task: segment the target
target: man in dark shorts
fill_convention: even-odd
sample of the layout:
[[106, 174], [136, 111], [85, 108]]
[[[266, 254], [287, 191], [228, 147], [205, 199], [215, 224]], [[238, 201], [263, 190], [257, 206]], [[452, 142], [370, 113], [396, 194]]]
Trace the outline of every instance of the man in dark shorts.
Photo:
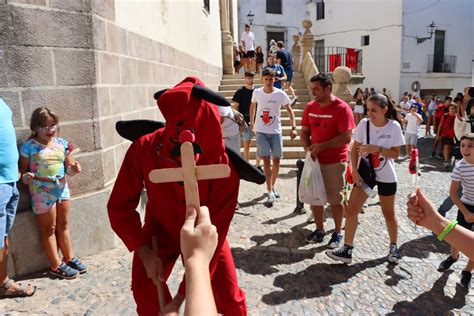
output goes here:
[[245, 85], [238, 89], [235, 93], [232, 99], [233, 102], [232, 107], [243, 115], [246, 123], [247, 123], [247, 127], [245, 131], [241, 133], [243, 141], [244, 149], [244, 159], [249, 161], [250, 157], [250, 144], [252, 137], [252, 132], [250, 128], [250, 116], [249, 112], [252, 96], [254, 89], [254, 79], [255, 73], [251, 71], [248, 71], [244, 73], [245, 79]]
[[242, 34], [241, 38], [241, 42], [243, 53], [243, 58], [245, 61], [244, 68], [245, 66], [245, 71], [255, 71], [256, 66], [255, 49], [255, 38], [254, 33], [250, 31], [250, 25], [246, 24], [245, 25], [245, 30]]
[[278, 51], [276, 52], [277, 62], [282, 65], [284, 69], [287, 76], [287, 80], [285, 84], [285, 88], [286, 88], [288, 92], [293, 98], [291, 103], [293, 104], [296, 102], [297, 98], [295, 94], [294, 90], [292, 86], [293, 72], [293, 61], [292, 54], [288, 50], [284, 48], [284, 44], [282, 41], [278, 41], [277, 44]]

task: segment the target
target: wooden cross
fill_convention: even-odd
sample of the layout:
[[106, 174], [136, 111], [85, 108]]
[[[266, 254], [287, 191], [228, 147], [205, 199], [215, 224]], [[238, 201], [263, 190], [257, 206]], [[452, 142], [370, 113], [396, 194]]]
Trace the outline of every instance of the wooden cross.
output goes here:
[[[196, 208], [200, 207], [198, 184], [197, 180], [215, 179], [228, 177], [231, 171], [229, 166], [224, 164], [215, 164], [199, 166], [196, 166], [194, 158], [194, 150], [192, 144], [189, 142], [184, 142], [180, 147], [182, 168], [169, 168], [152, 170], [149, 174], [150, 181], [154, 183], [160, 183], [184, 181], [184, 187], [186, 203], [186, 206], [192, 206]], [[159, 281], [154, 284], [156, 284], [160, 308], [160, 313], [164, 307], [164, 299], [163, 290]], [[153, 251], [158, 253], [158, 247], [155, 237], [153, 240]]]
[[150, 181], [154, 183], [160, 183], [184, 181], [184, 188], [185, 192], [186, 206], [193, 206], [198, 209], [200, 205], [198, 187], [198, 180], [215, 179], [228, 177], [230, 174], [230, 166], [223, 164], [216, 164], [196, 166], [194, 158], [194, 152], [192, 144], [189, 142], [184, 142], [180, 147], [182, 167], [180, 168], [169, 168], [152, 170], [149, 174]]

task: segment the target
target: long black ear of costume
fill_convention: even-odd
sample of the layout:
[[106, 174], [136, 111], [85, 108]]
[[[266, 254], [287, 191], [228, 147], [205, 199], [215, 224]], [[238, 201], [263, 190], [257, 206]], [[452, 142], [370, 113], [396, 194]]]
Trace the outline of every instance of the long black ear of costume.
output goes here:
[[131, 120], [127, 121], [116, 121], [116, 130], [120, 136], [124, 138], [133, 142], [142, 136], [153, 132], [160, 128], [164, 127], [165, 123], [157, 121], [149, 120]]
[[265, 183], [266, 178], [264, 174], [252, 165], [250, 164], [237, 153], [228, 147], [226, 147], [226, 151], [238, 174], [241, 179], [252, 183], [261, 184]]
[[193, 89], [192, 90], [191, 95], [198, 98], [204, 99], [204, 100], [219, 106], [231, 106], [231, 105], [227, 100], [226, 98], [219, 94], [207, 88], [198, 85], [194, 85]]
[[154, 99], [157, 100], [158, 100], [158, 99], [163, 93], [167, 91], [167, 89], [162, 89], [164, 90], [161, 90], [155, 93], [154, 95]]

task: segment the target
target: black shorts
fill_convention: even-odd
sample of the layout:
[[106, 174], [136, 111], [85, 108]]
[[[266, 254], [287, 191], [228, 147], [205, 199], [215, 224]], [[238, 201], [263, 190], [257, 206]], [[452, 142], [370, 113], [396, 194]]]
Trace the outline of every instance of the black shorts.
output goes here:
[[395, 182], [391, 183], [387, 183], [376, 181], [376, 184], [373, 186], [371, 186], [372, 190], [376, 185], [377, 187], [378, 195], [383, 196], [388, 196], [395, 195], [397, 191], [397, 183]]
[[[465, 218], [463, 214], [460, 210], [458, 210], [457, 219], [459, 225], [469, 230], [474, 230], [474, 223], [468, 223]], [[463, 203], [470, 213], [474, 213], [474, 206], [469, 204]]]
[[246, 51], [248, 52], [243, 54], [243, 58], [254, 58], [255, 56], [255, 51], [253, 50], [250, 51]]
[[453, 138], [447, 137], [441, 137], [441, 144], [443, 145], [447, 145], [454, 146], [454, 142]]

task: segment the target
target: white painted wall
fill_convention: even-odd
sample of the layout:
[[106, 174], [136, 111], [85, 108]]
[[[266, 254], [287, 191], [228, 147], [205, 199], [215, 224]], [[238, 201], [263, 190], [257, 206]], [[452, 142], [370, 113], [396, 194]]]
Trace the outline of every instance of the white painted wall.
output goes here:
[[178, 49], [215, 66], [222, 67], [221, 25], [219, 11], [219, 0], [210, 0], [210, 13], [206, 13], [203, 7], [203, 1], [199, 0], [115, 0], [115, 11], [116, 23], [121, 27]]
[[[398, 98], [400, 81], [401, 39], [401, 21], [402, 0], [325, 0], [325, 18], [316, 21], [316, 7], [314, 3], [309, 3], [306, 7], [310, 13], [313, 24], [312, 31], [316, 40], [325, 39], [325, 46], [337, 46], [362, 49], [363, 53], [362, 73], [366, 76], [362, 87], [374, 87], [378, 92], [387, 87], [387, 91], [393, 98]], [[370, 46], [361, 46], [361, 37], [365, 35], [370, 35]]]
[[248, 24], [247, 15], [251, 10], [255, 16], [251, 27], [251, 31], [254, 32], [257, 46], [262, 46], [265, 55], [266, 57], [270, 39], [267, 39], [267, 30], [276, 31], [282, 31], [286, 33], [285, 35], [286, 47], [291, 48], [294, 43], [292, 37], [295, 34], [303, 33], [304, 30], [301, 24], [306, 15], [305, 6], [307, 0], [282, 0], [282, 14], [266, 14], [266, 0], [240, 0], [239, 17], [239, 42], [244, 29], [244, 25]]
[[[404, 35], [402, 41], [402, 52], [403, 58], [402, 63], [400, 92], [410, 89], [411, 83], [415, 80], [419, 81], [423, 89], [453, 89], [452, 94], [463, 91], [463, 87], [470, 84], [472, 79], [472, 60], [474, 56], [474, 28], [473, 23], [474, 13], [474, 1], [470, 0], [403, 0], [403, 13]], [[438, 30], [445, 30], [445, 50], [444, 55], [452, 55], [457, 56], [456, 67], [456, 73], [428, 73], [428, 56], [434, 54], [434, 38], [417, 45], [416, 37], [429, 37], [427, 26], [433, 21], [439, 25]], [[410, 68], [403, 68], [403, 63], [410, 63]]]

